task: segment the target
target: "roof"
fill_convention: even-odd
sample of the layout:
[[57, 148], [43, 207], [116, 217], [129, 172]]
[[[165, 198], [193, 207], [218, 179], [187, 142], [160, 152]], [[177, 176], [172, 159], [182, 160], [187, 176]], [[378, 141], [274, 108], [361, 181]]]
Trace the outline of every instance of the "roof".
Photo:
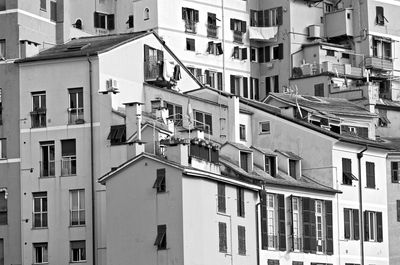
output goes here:
[[273, 150], [266, 148], [255, 146], [251, 146], [251, 148], [256, 150], [264, 154], [265, 155], [273, 156], [277, 156], [277, 155]]
[[277, 152], [283, 155], [292, 160], [301, 160], [303, 159], [299, 156], [298, 156], [292, 152], [288, 151], [279, 150], [275, 150], [275, 152]]
[[362, 116], [370, 118], [376, 117], [376, 114], [370, 112], [366, 109], [356, 104], [345, 99], [339, 98], [331, 98], [321, 97], [302, 95], [298, 95], [279, 93], [272, 93], [263, 101], [267, 103], [273, 99], [294, 106], [298, 103], [302, 108], [306, 108], [320, 112], [322, 115], [331, 114], [348, 116], [349, 115]]
[[395, 151], [400, 152], [400, 137], [381, 137], [381, 140], [382, 138], [384, 144]]
[[246, 146], [240, 143], [233, 142], [227, 141], [228, 142], [224, 143], [222, 147], [224, 147], [226, 145], [230, 145], [242, 151], [250, 152], [254, 151], [253, 150]]
[[25, 59], [16, 60], [17, 63], [23, 63], [36, 61], [57, 59], [77, 57], [83, 57], [97, 55], [101, 53], [105, 52], [129, 42], [143, 37], [153, 33], [151, 32], [138, 32], [136, 33], [131, 33], [117, 34], [96, 36], [84, 37], [73, 39], [67, 43], [56, 45], [52, 47], [41, 52], [35, 56], [24, 58]]
[[376, 108], [379, 109], [385, 109], [400, 110], [400, 101], [394, 101], [392, 100], [379, 98], [376, 102]]

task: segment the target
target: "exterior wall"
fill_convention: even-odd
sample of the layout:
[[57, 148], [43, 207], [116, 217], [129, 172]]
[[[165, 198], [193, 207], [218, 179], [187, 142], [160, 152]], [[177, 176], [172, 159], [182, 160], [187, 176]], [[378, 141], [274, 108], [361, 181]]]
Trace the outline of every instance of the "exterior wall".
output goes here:
[[[239, 120], [239, 125], [245, 125], [245, 140], [243, 140], [239, 139], [239, 142], [249, 147], [250, 146], [251, 146], [253, 141], [252, 136], [253, 136], [252, 129], [253, 128], [252, 123], [252, 115], [250, 114], [240, 113]], [[237, 137], [240, 138], [240, 137], [241, 136]]]
[[388, 214], [388, 223], [389, 245], [389, 264], [400, 264], [400, 255], [397, 247], [400, 243], [400, 227], [398, 218], [398, 214], [397, 201], [400, 200], [400, 183], [393, 183], [391, 177], [392, 176], [391, 169], [391, 161], [400, 161], [400, 156], [398, 153], [388, 154], [386, 171], [387, 179], [387, 192]]
[[[390, 122], [387, 126], [388, 127], [383, 127], [377, 126], [376, 129], [376, 134], [382, 137], [398, 137], [398, 133], [400, 129], [400, 118], [399, 111], [395, 110], [391, 110], [389, 108], [387, 111], [387, 118], [388, 118]], [[379, 109], [379, 106], [376, 108]]]
[[[183, 196], [182, 171], [164, 164], [148, 159], [142, 159], [132, 166], [122, 171], [119, 175], [112, 178], [107, 182], [107, 264], [127, 264], [133, 261], [142, 264], [171, 264], [171, 262], [178, 264], [184, 264], [184, 250], [187, 246], [183, 238], [192, 231], [198, 237], [198, 231], [183, 229]], [[154, 245], [157, 235], [157, 225], [167, 224], [167, 250], [158, 250]], [[166, 168], [166, 193], [157, 193], [153, 186], [156, 179], [156, 171], [160, 168]]]

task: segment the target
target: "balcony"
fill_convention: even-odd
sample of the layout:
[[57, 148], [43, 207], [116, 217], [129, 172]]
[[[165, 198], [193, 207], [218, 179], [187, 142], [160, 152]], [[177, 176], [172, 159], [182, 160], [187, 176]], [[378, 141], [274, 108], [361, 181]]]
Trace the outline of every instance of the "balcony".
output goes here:
[[237, 43], [242, 44], [243, 42], [243, 33], [239, 31], [233, 31], [233, 41]]
[[350, 9], [343, 9], [328, 13], [325, 14], [326, 36], [327, 38], [331, 39], [349, 37], [353, 36], [353, 10], [349, 8]]
[[83, 124], [84, 122], [84, 109], [82, 108], [68, 108], [68, 124]]
[[61, 162], [61, 176], [69, 176], [76, 175], [76, 156], [63, 156]]
[[386, 58], [370, 57], [366, 57], [365, 60], [365, 67], [368, 68], [384, 70], [388, 71], [393, 69], [393, 61], [390, 59]]
[[266, 42], [270, 43], [277, 42], [277, 38], [278, 28], [277, 26], [272, 26], [274, 27], [250, 27], [249, 30], [249, 36], [250, 40]]
[[297, 78], [307, 76], [319, 75], [324, 73], [328, 73], [336, 75], [344, 75], [356, 77], [363, 77], [363, 72], [361, 68], [353, 66], [350, 64], [342, 64], [334, 63], [326, 61], [320, 64], [316, 63], [311, 64], [309, 63], [304, 64], [299, 67], [294, 67], [292, 74], [293, 78]]
[[197, 22], [188, 20], [189, 21], [185, 21], [185, 32], [187, 33], [191, 33], [196, 34], [196, 26]]
[[33, 111], [30, 113], [31, 117], [31, 128], [39, 128], [46, 127], [46, 109], [38, 109], [34, 111]]
[[47, 161], [40, 161], [40, 176], [41, 178], [54, 177], [55, 175], [55, 162], [54, 160], [51, 160]]
[[207, 25], [207, 37], [214, 38], [218, 38], [218, 27], [216, 25], [208, 24]]

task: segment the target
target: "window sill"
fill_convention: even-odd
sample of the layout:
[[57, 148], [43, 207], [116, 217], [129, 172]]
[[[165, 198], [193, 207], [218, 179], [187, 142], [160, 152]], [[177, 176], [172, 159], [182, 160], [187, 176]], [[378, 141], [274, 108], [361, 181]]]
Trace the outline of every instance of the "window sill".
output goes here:
[[41, 8], [40, 7], [40, 11], [47, 12], [47, 9]]
[[31, 230], [44, 230], [48, 229], [48, 227], [32, 227]]
[[84, 263], [88, 262], [85, 260], [81, 260], [83, 261], [72, 261], [68, 262], [71, 264], [78, 263]]
[[270, 134], [270, 132], [259, 132], [259, 136], [260, 135]]
[[56, 177], [54, 176], [40, 176], [39, 179], [53, 179]]
[[86, 225], [69, 225], [69, 228], [79, 228], [86, 227]]
[[72, 174], [74, 175], [61, 175], [59, 176], [63, 178], [68, 177], [74, 177], [78, 175], [76, 174]]
[[375, 187], [366, 187], [368, 186], [364, 187], [365, 189], [374, 190], [379, 190], [379, 188]]
[[353, 184], [349, 184], [341, 183], [341, 185], [351, 187], [353, 187]]

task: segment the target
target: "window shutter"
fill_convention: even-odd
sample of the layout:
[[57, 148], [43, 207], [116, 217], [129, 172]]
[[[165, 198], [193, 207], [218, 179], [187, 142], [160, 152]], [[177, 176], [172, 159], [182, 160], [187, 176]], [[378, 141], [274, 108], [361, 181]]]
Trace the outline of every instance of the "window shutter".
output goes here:
[[223, 77], [221, 72], [218, 72], [217, 75], [217, 80], [218, 78], [217, 83], [217, 89], [219, 90], [223, 90], [222, 85], [222, 81], [223, 81], [222, 79]]
[[265, 48], [265, 62], [270, 62], [271, 58], [270, 53], [270, 48], [271, 47], [267, 46]]
[[333, 255], [333, 227], [332, 208], [332, 201], [325, 201], [325, 210], [326, 230], [326, 253], [329, 255]]
[[397, 212], [397, 221], [400, 222], [400, 200], [398, 200], [396, 201], [396, 205], [397, 207], [396, 206]]
[[254, 95], [253, 88], [254, 90], [253, 86], [254, 78], [250, 77], [250, 99], [254, 99]]
[[216, 45], [217, 51], [217, 55], [219, 55], [223, 54], [222, 43], [217, 43]]
[[257, 11], [251, 9], [250, 12], [250, 27], [255, 27], [256, 25], [256, 19], [255, 21], [256, 13]]
[[145, 64], [147, 62], [149, 62], [149, 47], [148, 45], [144, 45], [144, 60]]
[[302, 201], [302, 207], [303, 229], [302, 233], [303, 237], [303, 249], [304, 253], [310, 253], [311, 249], [311, 245], [310, 247], [311, 241], [311, 233], [310, 228], [311, 230], [310, 221], [311, 223], [310, 216], [310, 208], [309, 210], [310, 204], [310, 200], [312, 199], [303, 196]]
[[391, 162], [391, 170], [392, 178], [392, 182], [397, 183], [398, 181], [398, 164], [399, 166], [398, 162]]
[[226, 223], [220, 222], [219, 223], [219, 251], [222, 252], [226, 252], [227, 250], [227, 238], [226, 227]]
[[231, 88], [230, 91], [232, 94], [236, 94], [235, 91], [235, 77], [236, 76], [232, 75], [230, 77], [230, 84]]
[[247, 59], [247, 48], [243, 48], [242, 50], [241, 48], [241, 51], [242, 55], [241, 53], [242, 58], [240, 59], [245, 60]]
[[383, 242], [383, 229], [382, 216], [382, 212], [376, 212], [377, 226], [377, 242]]
[[237, 188], [237, 215], [243, 217], [245, 216], [245, 212], [244, 195], [244, 189], [242, 188]]
[[74, 139], [71, 139], [67, 140], [62, 140], [61, 142], [62, 156], [72, 156], [76, 155], [76, 140]]
[[209, 70], [205, 70], [205, 83], [209, 85], [211, 85], [211, 80], [209, 72]]
[[233, 52], [232, 57], [236, 59], [240, 58], [239, 57], [239, 47], [237, 46], [235, 46]]
[[368, 211], [364, 211], [364, 241], [369, 241], [369, 220]]
[[310, 232], [311, 230], [310, 239], [310, 252], [312, 253], [316, 253], [316, 226], [315, 207], [315, 201], [314, 199], [310, 199], [309, 211], [310, 221]]
[[263, 250], [268, 249], [268, 233], [267, 214], [267, 207], [266, 202], [267, 204], [266, 192], [261, 192], [260, 196], [261, 202], [261, 246]]
[[99, 19], [100, 21], [99, 17], [99, 13], [98, 12], [94, 12], [94, 26], [95, 28], [99, 28]]
[[366, 162], [366, 167], [367, 183], [367, 187], [371, 188], [375, 188], [375, 164], [371, 162]]
[[194, 10], [193, 15], [194, 13], [194, 22], [199, 22], [199, 11], [198, 10]]
[[230, 29], [233, 30], [234, 30], [235, 19], [232, 19], [231, 17], [230, 22]]
[[278, 220], [279, 227], [278, 225], [279, 231], [279, 250], [281, 251], [285, 251], [286, 249], [286, 233], [285, 228], [286, 224], [285, 219], [285, 206], [284, 195], [280, 194], [277, 195], [278, 201]]
[[262, 11], [257, 11], [257, 25], [255, 26], [262, 27], [264, 25], [263, 16], [264, 18], [263, 13], [263, 11], [261, 10]]
[[212, 41], [208, 42], [208, 43], [206, 52], [211, 53], [212, 53], [213, 41]]
[[283, 43], [280, 43], [279, 46], [278, 51], [279, 49], [278, 55], [278, 59], [281, 60], [284, 58], [284, 50]]
[[259, 63], [264, 63], [265, 60], [264, 55], [264, 47], [260, 47], [259, 49], [258, 47], [258, 57]]
[[255, 79], [255, 100], [259, 100], [259, 80], [257, 79]]
[[283, 19], [283, 14], [282, 10], [283, 11], [282, 7], [278, 7], [277, 10], [277, 25], [282, 25]]
[[294, 251], [294, 230], [293, 219], [294, 221], [293, 212], [293, 195], [290, 195], [289, 199], [290, 207], [289, 205], [290, 213], [290, 234], [290, 251]]
[[360, 236], [359, 238], [359, 210], [357, 209], [353, 209], [353, 239], [355, 240], [359, 240]]
[[270, 82], [271, 78], [270, 77], [266, 77], [265, 80], [265, 87], [266, 97], [271, 91], [271, 80]]
[[221, 212], [225, 212], [226, 210], [226, 204], [225, 189], [225, 185], [221, 183], [218, 183], [217, 187], [218, 191], [218, 211]]
[[344, 211], [344, 238], [346, 239], [350, 239], [351, 235], [350, 237], [350, 211], [352, 210], [345, 208]]
[[270, 174], [272, 177], [276, 177], [276, 157], [271, 157], [270, 161], [271, 165], [270, 164], [271, 169]]
[[53, 1], [51, 1], [50, 4], [50, 19], [53, 21], [57, 21], [57, 3]]
[[274, 91], [275, 93], [279, 93], [279, 76], [277, 75], [275, 76], [274, 77]]
[[243, 77], [243, 96], [246, 98], [248, 98], [248, 79], [247, 77]]
[[110, 30], [114, 30], [115, 26], [115, 18], [114, 14], [111, 14], [107, 15], [107, 29]]
[[245, 33], [247, 30], [246, 25], [246, 21], [241, 21], [241, 32]]
[[187, 15], [186, 17], [187, 11], [185, 7], [182, 7], [182, 19], [185, 20], [186, 20], [186, 19]]
[[270, 26], [269, 19], [269, 10], [264, 10], [264, 27], [268, 27]]

